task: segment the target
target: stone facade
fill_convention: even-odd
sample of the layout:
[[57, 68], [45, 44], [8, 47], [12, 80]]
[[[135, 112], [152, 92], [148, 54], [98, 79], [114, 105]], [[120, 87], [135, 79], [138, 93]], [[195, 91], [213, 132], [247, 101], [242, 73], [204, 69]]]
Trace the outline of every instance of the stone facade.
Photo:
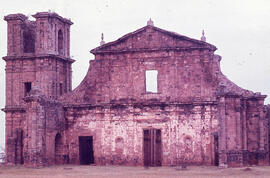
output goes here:
[[[56, 164], [138, 165], [143, 166], [180, 165], [184, 164], [195, 165], [237, 166], [252, 165], [269, 165], [269, 133], [270, 107], [263, 104], [266, 96], [243, 89], [234, 84], [221, 73], [220, 66], [221, 57], [215, 54], [216, 47], [206, 42], [205, 36], [200, 40], [193, 39], [182, 35], [155, 27], [152, 20], [145, 26], [110, 43], [104, 43], [102, 38], [102, 45], [90, 51], [95, 55], [95, 59], [90, 61], [90, 66], [85, 78], [77, 88], [71, 91], [71, 64], [75, 61], [69, 57], [69, 32], [71, 21], [62, 17], [55, 13], [43, 12], [34, 15], [37, 21], [29, 21], [23, 14], [12, 14], [5, 17], [8, 24], [8, 55], [2, 58], [6, 61], [6, 106], [3, 110], [6, 114], [6, 164], [22, 164], [35, 167]], [[156, 75], [156, 91], [148, 91], [147, 71], [154, 71]]]

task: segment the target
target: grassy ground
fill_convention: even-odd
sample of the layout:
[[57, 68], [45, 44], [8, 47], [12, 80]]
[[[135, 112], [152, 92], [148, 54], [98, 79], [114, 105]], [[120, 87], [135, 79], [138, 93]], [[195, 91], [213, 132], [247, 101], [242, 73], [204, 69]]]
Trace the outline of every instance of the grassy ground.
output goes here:
[[35, 169], [31, 168], [27, 168], [20, 166], [11, 167], [3, 166], [0, 167], [0, 178], [61, 178], [65, 177], [72, 178], [87, 178], [91, 177], [106, 178], [151, 178], [186, 177], [206, 177], [221, 178], [225, 177], [236, 178], [257, 178], [270, 177], [270, 166], [257, 167], [241, 168], [229, 168], [225, 169], [216, 167], [206, 166], [191, 166], [186, 169], [182, 169], [179, 167], [151, 167], [147, 169], [143, 167], [136, 167], [114, 166], [76, 166], [66, 165], [64, 166], [55, 166]]

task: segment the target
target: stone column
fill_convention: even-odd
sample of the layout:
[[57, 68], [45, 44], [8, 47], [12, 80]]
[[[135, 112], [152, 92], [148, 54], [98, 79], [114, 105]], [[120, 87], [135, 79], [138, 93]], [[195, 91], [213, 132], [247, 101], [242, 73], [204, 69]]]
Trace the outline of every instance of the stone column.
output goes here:
[[269, 157], [266, 153], [267, 153], [265, 149], [265, 143], [267, 136], [266, 132], [267, 126], [267, 122], [265, 122], [265, 115], [263, 109], [263, 103], [262, 105], [259, 101], [259, 131], [259, 136], [260, 140], [259, 141], [259, 158], [258, 163], [259, 165], [263, 165], [267, 164]]
[[259, 123], [259, 135], [260, 139], [259, 146], [259, 150], [264, 151], [264, 143], [265, 145], [264, 141], [265, 137], [264, 130], [264, 118], [260, 118]]
[[42, 105], [43, 100], [39, 90], [33, 88], [31, 91], [29, 96], [25, 98], [24, 99], [26, 103], [26, 135], [28, 135], [24, 138], [26, 139], [26, 143], [24, 151], [25, 159], [25, 165], [31, 167], [38, 167], [43, 166], [46, 164], [45, 159], [45, 145], [46, 147], [45, 140], [46, 142], [45, 135], [45, 126], [46, 128], [45, 119], [45, 110], [43, 106]]
[[4, 112], [6, 112], [5, 125], [5, 130], [6, 130], [5, 134], [6, 139], [5, 146], [5, 163], [8, 165], [14, 165], [15, 163], [14, 152], [15, 154], [15, 140], [13, 136], [13, 132], [12, 117], [12, 113], [7, 111]]
[[236, 147], [238, 151], [239, 150], [240, 151], [242, 147], [242, 141], [241, 137], [242, 133], [241, 120], [240, 121], [241, 117], [241, 107], [240, 98], [236, 98], [235, 100], [235, 104], [236, 110], [235, 108], [236, 114], [235, 112], [236, 116], [235, 114], [236, 118], [236, 145], [237, 143]]
[[267, 143], [266, 142], [267, 138], [267, 134], [268, 124], [266, 121], [266, 114], [264, 111], [264, 100], [266, 96], [262, 95], [260, 95], [256, 98], [258, 98], [257, 107], [258, 107], [259, 121], [259, 139], [260, 137], [259, 144], [259, 157], [258, 164], [261, 165], [267, 165], [268, 163], [269, 157], [267, 153], [267, 149], [266, 147]]
[[239, 97], [236, 98], [235, 99], [235, 115], [236, 131], [236, 147], [238, 158], [237, 162], [236, 164], [240, 165], [238, 166], [243, 166], [244, 162], [244, 157], [242, 149], [243, 139], [242, 134], [243, 136], [243, 129], [241, 119], [241, 98]]
[[247, 106], [246, 99], [243, 99], [242, 102], [241, 116], [242, 126], [242, 146], [243, 158], [242, 163], [243, 161], [243, 165], [247, 165], [248, 163], [248, 159], [247, 142], [247, 114], [246, 116]]
[[225, 96], [224, 98], [223, 96], [219, 98], [218, 110], [219, 118], [219, 128], [220, 126], [219, 133], [219, 166], [222, 167], [227, 167], [227, 163], [226, 146], [226, 136], [227, 138], [226, 131], [226, 123], [225, 106]]
[[243, 137], [242, 148], [243, 150], [247, 150], [247, 128], [246, 113], [246, 100], [243, 100], [242, 107], [242, 112], [241, 110], [242, 114], [242, 121], [243, 127], [242, 125], [243, 129]]

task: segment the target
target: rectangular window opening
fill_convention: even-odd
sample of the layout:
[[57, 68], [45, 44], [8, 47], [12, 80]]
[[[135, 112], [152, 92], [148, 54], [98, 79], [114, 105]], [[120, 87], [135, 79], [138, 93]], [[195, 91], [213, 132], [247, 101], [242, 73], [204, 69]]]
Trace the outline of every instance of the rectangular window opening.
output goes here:
[[158, 93], [156, 92], [158, 92], [158, 88], [157, 84], [158, 86], [157, 79], [158, 71], [156, 70], [146, 70], [145, 74], [146, 80], [146, 92]]
[[32, 82], [26, 82], [24, 83], [25, 89], [25, 96], [27, 96], [31, 90], [31, 86], [32, 88], [31, 83]]
[[59, 83], [59, 91], [60, 97], [63, 93], [63, 87], [62, 83]]

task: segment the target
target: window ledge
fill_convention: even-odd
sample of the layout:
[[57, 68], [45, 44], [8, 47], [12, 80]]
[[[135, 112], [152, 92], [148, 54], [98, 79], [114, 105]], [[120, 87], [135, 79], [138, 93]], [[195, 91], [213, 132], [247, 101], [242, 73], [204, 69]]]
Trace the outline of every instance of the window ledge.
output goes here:
[[156, 93], [154, 92], [144, 92], [140, 94], [145, 95], [160, 95], [162, 93], [158, 92]]

